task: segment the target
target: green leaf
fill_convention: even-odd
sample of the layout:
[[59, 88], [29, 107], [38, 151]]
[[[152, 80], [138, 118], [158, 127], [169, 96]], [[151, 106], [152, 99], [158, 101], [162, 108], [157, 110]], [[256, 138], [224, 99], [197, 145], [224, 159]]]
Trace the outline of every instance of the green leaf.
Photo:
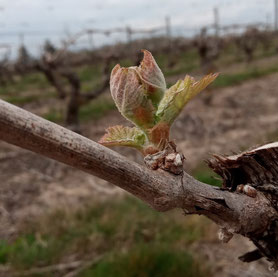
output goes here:
[[100, 139], [99, 143], [106, 146], [127, 146], [136, 148], [140, 150], [142, 149], [146, 141], [146, 136], [141, 130], [136, 127], [131, 128], [131, 127], [122, 126], [116, 125], [118, 126], [109, 127], [106, 131], [107, 133]]
[[193, 78], [194, 82], [192, 88], [192, 92], [193, 96], [191, 98], [195, 96], [200, 92], [206, 88], [209, 85], [217, 78], [219, 74], [217, 73], [213, 73], [215, 74], [209, 74], [205, 76], [199, 81], [196, 82]]
[[201, 80], [196, 82], [193, 78], [187, 75], [184, 80], [180, 80], [174, 85], [167, 90], [163, 98], [160, 103], [156, 114], [158, 118], [159, 122], [165, 122], [171, 125], [173, 122], [180, 113], [186, 104], [195, 96], [201, 91], [207, 87], [210, 83], [214, 81], [218, 74], [209, 74], [201, 79]]

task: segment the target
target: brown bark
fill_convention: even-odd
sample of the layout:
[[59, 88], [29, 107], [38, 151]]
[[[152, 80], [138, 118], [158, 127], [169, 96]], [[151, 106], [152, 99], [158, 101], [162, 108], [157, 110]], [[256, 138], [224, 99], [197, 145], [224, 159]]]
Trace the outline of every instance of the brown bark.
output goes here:
[[[264, 236], [265, 231], [271, 227], [277, 216], [277, 210], [273, 207], [273, 203], [267, 198], [263, 192], [258, 191], [256, 197], [250, 197], [245, 194], [219, 189], [200, 182], [196, 180], [185, 172], [179, 175], [175, 175], [159, 169], [155, 171], [128, 160], [115, 152], [96, 143], [82, 136], [12, 105], [0, 100], [0, 139], [7, 142], [59, 161], [99, 177], [116, 185], [138, 197], [158, 211], [165, 211], [175, 208], [180, 208], [188, 214], [194, 214], [205, 215], [221, 226], [223, 240], [228, 240], [232, 233], [239, 233], [252, 239]], [[277, 260], [267, 257], [277, 265]]]
[[[66, 113], [65, 118], [65, 122], [68, 127], [72, 130], [79, 133], [81, 132], [79, 124], [79, 111], [81, 106], [96, 98], [106, 90], [109, 88], [110, 68], [111, 62], [114, 62], [116, 58], [111, 56], [107, 58], [103, 71], [103, 77], [101, 85], [98, 89], [85, 93], [81, 93], [81, 86], [80, 79], [77, 74], [73, 71], [69, 69], [69, 65], [65, 66], [60, 60], [55, 60], [53, 57], [48, 60], [44, 55], [41, 60], [35, 64], [35, 68], [44, 74], [49, 83], [55, 88], [60, 99], [64, 99], [68, 96], [69, 100], [68, 100]], [[62, 78], [66, 79], [69, 86], [69, 90], [64, 88], [62, 82]]]
[[53, 69], [47, 64], [43, 62], [38, 62], [35, 66], [36, 69], [43, 73], [48, 81], [56, 90], [60, 99], [64, 99], [65, 98], [67, 94], [63, 86], [60, 82], [57, 75]]
[[241, 190], [253, 197], [256, 197], [257, 192], [261, 192], [270, 202], [272, 206], [276, 211], [276, 215], [270, 223], [267, 229], [265, 229], [263, 234], [253, 235], [249, 236], [252, 241], [256, 245], [257, 249], [239, 258], [244, 261], [250, 261], [258, 259], [265, 255], [270, 260], [275, 262], [276, 266], [278, 263], [278, 217], [277, 219], [278, 206], [278, 143], [276, 142], [236, 155], [228, 157], [223, 157], [216, 154], [214, 159], [209, 162], [210, 167], [223, 178], [223, 189], [226, 189], [230, 191], [239, 191]]

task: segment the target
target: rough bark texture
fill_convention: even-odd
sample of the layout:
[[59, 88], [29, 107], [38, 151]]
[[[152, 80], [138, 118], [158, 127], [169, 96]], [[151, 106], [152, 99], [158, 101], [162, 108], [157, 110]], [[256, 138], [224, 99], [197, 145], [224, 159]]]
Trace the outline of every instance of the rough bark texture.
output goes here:
[[[215, 155], [215, 158], [209, 162], [210, 167], [223, 178], [223, 189], [228, 190], [232, 192], [237, 191], [242, 191], [253, 197], [257, 195], [257, 191], [263, 193], [266, 198], [270, 201], [272, 206], [276, 211], [276, 215], [262, 235], [261, 234], [249, 236], [258, 249], [239, 258], [244, 261], [252, 261], [260, 258], [265, 255], [269, 260], [274, 261], [277, 267], [278, 261], [278, 220], [277, 216], [278, 208], [278, 143], [276, 142], [233, 156], [226, 157]], [[262, 207], [258, 206], [258, 210]]]
[[[141, 199], [158, 211], [165, 211], [175, 208], [180, 208], [188, 214], [194, 214], [205, 215], [221, 226], [223, 241], [228, 241], [234, 232], [248, 237], [255, 242], [264, 237], [265, 232], [271, 229], [277, 218], [277, 211], [271, 199], [262, 191], [258, 191], [255, 197], [249, 197], [247, 194], [218, 189], [196, 180], [185, 172], [175, 175], [159, 169], [154, 171], [131, 161], [113, 151], [69, 130], [41, 118], [19, 108], [0, 100], [0, 139], [5, 141], [80, 169], [108, 181]], [[277, 260], [262, 251], [260, 252], [277, 265]]]

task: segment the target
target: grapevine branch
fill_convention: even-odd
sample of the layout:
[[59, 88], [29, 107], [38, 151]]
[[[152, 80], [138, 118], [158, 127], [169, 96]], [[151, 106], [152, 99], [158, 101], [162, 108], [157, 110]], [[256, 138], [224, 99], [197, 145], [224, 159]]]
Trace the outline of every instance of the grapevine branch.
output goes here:
[[[216, 222], [221, 227], [223, 240], [227, 240], [230, 234], [237, 233], [257, 241], [260, 236], [264, 236], [265, 232], [277, 217], [277, 212], [268, 198], [258, 190], [256, 197], [250, 197], [242, 193], [233, 193], [227, 190], [222, 190], [198, 181], [184, 171], [182, 175], [175, 175], [159, 169], [155, 171], [146, 168], [91, 140], [4, 101], [0, 100], [0, 139], [7, 142], [50, 158], [86, 172], [112, 183], [144, 201], [158, 211], [166, 211], [176, 208], [182, 209], [186, 213], [204, 215]], [[277, 259], [271, 258], [272, 262], [277, 265]]]

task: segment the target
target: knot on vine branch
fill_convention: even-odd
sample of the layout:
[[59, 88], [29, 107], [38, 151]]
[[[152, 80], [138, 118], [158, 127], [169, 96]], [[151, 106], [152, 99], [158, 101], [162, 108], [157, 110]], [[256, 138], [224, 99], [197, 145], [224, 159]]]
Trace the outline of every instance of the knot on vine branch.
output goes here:
[[159, 169], [159, 168], [172, 173], [176, 175], [179, 175], [183, 173], [183, 165], [185, 158], [183, 154], [176, 151], [176, 146], [174, 142], [168, 142], [167, 146], [163, 150], [156, 153], [145, 156], [144, 161], [147, 167], [153, 170]]

